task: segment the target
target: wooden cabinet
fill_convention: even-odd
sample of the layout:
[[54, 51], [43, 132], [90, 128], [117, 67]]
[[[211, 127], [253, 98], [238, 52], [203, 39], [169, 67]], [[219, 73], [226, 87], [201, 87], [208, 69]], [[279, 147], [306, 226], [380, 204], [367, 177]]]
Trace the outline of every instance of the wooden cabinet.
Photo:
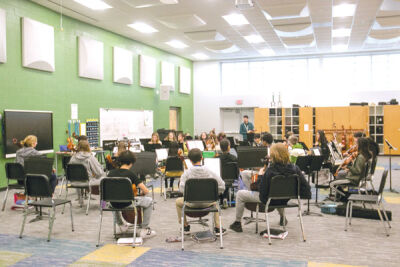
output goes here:
[[[400, 106], [398, 105], [385, 105], [384, 108], [384, 129], [383, 134], [384, 132], [384, 138], [388, 140], [394, 147], [398, 148], [397, 152], [392, 150], [391, 154], [396, 155], [400, 155]], [[388, 145], [384, 142], [384, 154], [389, 154], [389, 149]]]
[[255, 108], [254, 111], [254, 121], [255, 131], [258, 133], [267, 132], [270, 130], [269, 127], [269, 109], [267, 108]]
[[[305, 143], [310, 149], [313, 145], [313, 108], [311, 107], [302, 107], [304, 108], [299, 108], [299, 140]], [[304, 129], [307, 128], [309, 129]]]

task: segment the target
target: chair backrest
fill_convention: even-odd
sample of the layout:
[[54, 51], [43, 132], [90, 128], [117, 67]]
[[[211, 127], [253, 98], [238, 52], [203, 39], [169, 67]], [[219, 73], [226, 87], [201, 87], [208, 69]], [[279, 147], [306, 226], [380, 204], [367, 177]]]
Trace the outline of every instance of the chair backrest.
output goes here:
[[370, 169], [369, 173], [372, 175], [376, 172], [375, 171], [377, 163], [377, 157], [373, 157], [375, 158], [372, 158], [371, 162]]
[[311, 157], [309, 156], [300, 156], [298, 157], [297, 158], [296, 164], [300, 169], [300, 170], [307, 174], [309, 173], [309, 170], [311, 162]]
[[84, 182], [89, 181], [89, 178], [88, 173], [86, 168], [83, 164], [69, 163], [68, 165], [67, 163], [66, 176], [67, 180], [71, 181], [72, 182]]
[[384, 172], [383, 172], [380, 184], [378, 193], [380, 194], [378, 195], [382, 195], [386, 182], [388, 174], [388, 170], [384, 170]]
[[19, 163], [6, 163], [5, 166], [6, 175], [7, 179], [12, 179], [24, 181], [26, 177], [24, 167]]
[[212, 178], [191, 178], [186, 181], [185, 186], [184, 197], [184, 201], [192, 203], [207, 203], [214, 202], [218, 200], [218, 184], [216, 180]]
[[156, 153], [154, 152], [143, 152], [135, 154], [137, 157], [136, 161], [131, 170], [137, 175], [150, 175], [155, 174], [156, 170]]
[[184, 166], [182, 160], [178, 157], [168, 157], [166, 161], [166, 171], [182, 171], [184, 170]]
[[71, 156], [67, 155], [63, 155], [62, 158], [62, 166], [64, 170], [64, 172], [66, 172], [67, 166], [71, 158]]
[[293, 199], [298, 198], [298, 197], [300, 193], [300, 188], [298, 178], [299, 177], [295, 174], [286, 176], [282, 175], [277, 175], [273, 177], [272, 177], [269, 189], [269, 198], [274, 199]]
[[234, 180], [238, 179], [239, 171], [238, 167], [236, 162], [229, 162], [224, 164], [223, 165], [221, 161], [221, 177], [224, 181], [227, 180]]
[[131, 202], [134, 200], [134, 196], [132, 186], [131, 179], [124, 177], [106, 177], [101, 179], [100, 184], [100, 199], [104, 201], [111, 202]]
[[27, 196], [34, 197], [52, 197], [52, 190], [50, 184], [49, 179], [46, 175], [40, 174], [27, 174], [25, 181], [25, 193]]
[[37, 157], [31, 157], [24, 160], [24, 167], [26, 175], [31, 174], [41, 174], [45, 175], [50, 178], [52, 174], [53, 164], [54, 160], [53, 158]]
[[370, 171], [370, 167], [372, 163], [372, 160], [368, 160], [365, 164], [363, 171], [360, 176], [361, 179], [366, 179]]
[[310, 156], [310, 172], [317, 171], [321, 170], [322, 165], [324, 161], [324, 156]]

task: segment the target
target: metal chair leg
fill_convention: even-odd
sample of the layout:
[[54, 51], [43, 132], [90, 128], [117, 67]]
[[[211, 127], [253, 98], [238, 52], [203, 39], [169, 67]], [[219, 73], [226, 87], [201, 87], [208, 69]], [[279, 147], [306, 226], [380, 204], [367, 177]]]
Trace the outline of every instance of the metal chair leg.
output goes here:
[[184, 248], [184, 224], [185, 208], [185, 203], [184, 203], [182, 208], [181, 223], [181, 249], [183, 252]]
[[350, 209], [349, 213], [350, 211], [349, 218], [349, 225], [351, 225], [352, 218], [353, 206], [354, 203], [351, 201], [350, 202]]
[[91, 193], [91, 187], [89, 184], [89, 193], [87, 207], [86, 211], [86, 215], [88, 215], [90, 205]]
[[[300, 221], [300, 224], [303, 238], [303, 242], [306, 242], [306, 239], [304, 229], [303, 221], [302, 217], [301, 202], [299, 198], [298, 201], [298, 209]], [[286, 216], [285, 219], [286, 221]]]
[[103, 212], [102, 208], [100, 211], [100, 219], [99, 228], [98, 237], [98, 241], [96, 247], [99, 247], [100, 243], [101, 228], [102, 224]]
[[378, 212], [379, 217], [383, 225], [387, 236], [389, 236], [389, 233], [385, 223], [382, 216], [379, 205], [376, 205], [376, 208]]
[[266, 207], [266, 213], [265, 211], [266, 217], [267, 230], [268, 236], [268, 240], [270, 246], [272, 244], [270, 234], [270, 229], [269, 218], [267, 210], [268, 212], [268, 204]]
[[231, 193], [232, 195], [231, 188], [232, 187], [229, 187], [228, 192], [229, 196], [228, 194], [229, 202], [228, 206], [231, 207], [232, 207], [232, 200]]
[[258, 225], [259, 219], [258, 221], [259, 215], [259, 205], [257, 202], [256, 209], [256, 228], [255, 232], [257, 235], [258, 231]]
[[26, 196], [24, 211], [24, 214], [23, 221], [20, 232], [19, 238], [22, 238], [23, 230], [24, 232], [24, 227], [26, 222], [28, 211], [28, 207], [26, 203], [27, 203], [28, 199]]
[[[55, 206], [53, 206], [53, 214], [49, 214], [49, 229], [47, 242], [51, 242], [50, 241], [52, 231], [55, 218]], [[51, 213], [51, 209], [49, 209], [49, 213]]]
[[58, 197], [60, 198], [62, 194], [63, 187], [66, 177], [65, 179], [65, 175], [62, 179], [61, 183]]
[[74, 228], [73, 217], [72, 206], [72, 202], [69, 202], [70, 206], [70, 212], [71, 222], [72, 232], [74, 232]]
[[8, 197], [9, 188], [7, 184], [7, 188], [3, 202], [2, 209], [3, 212], [5, 209], [6, 202]]
[[346, 206], [346, 212], [345, 225], [345, 229], [343, 230], [347, 231], [348, 224], [349, 210], [351, 200], [350, 202], [349, 200]]
[[135, 217], [134, 221], [134, 225], [133, 238], [132, 246], [134, 249], [136, 245], [136, 241], [137, 221], [138, 215], [136, 206], [134, 206]]
[[388, 223], [388, 227], [391, 228], [391, 226], [387, 215], [386, 211], [382, 202], [381, 201], [380, 205], [382, 209], [383, 213], [387, 223]]
[[[68, 194], [68, 186], [66, 182], [66, 191], [65, 200], [67, 200]], [[61, 214], [64, 214], [65, 209], [65, 205], [64, 203], [63, 208]], [[72, 206], [72, 202], [71, 200], [71, 204]]]
[[286, 231], [286, 225], [285, 227], [286, 224], [286, 220], [285, 209], [283, 209], [283, 230]]
[[220, 234], [220, 249], [223, 249], [223, 239], [222, 224], [221, 210], [218, 204], [216, 205], [218, 205], [218, 209], [219, 213], [218, 212], [219, 218], [219, 225], [220, 227], [219, 226]]

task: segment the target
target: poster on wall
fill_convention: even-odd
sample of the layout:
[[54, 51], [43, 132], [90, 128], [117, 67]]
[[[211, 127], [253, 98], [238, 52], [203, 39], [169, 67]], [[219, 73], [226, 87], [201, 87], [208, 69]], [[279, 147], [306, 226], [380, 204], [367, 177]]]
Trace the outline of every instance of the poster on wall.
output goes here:
[[0, 63], [6, 63], [7, 59], [6, 48], [6, 13], [4, 9], [0, 9]]
[[46, 71], [55, 72], [54, 40], [54, 28], [46, 24], [24, 17], [22, 20], [22, 62], [24, 67]]

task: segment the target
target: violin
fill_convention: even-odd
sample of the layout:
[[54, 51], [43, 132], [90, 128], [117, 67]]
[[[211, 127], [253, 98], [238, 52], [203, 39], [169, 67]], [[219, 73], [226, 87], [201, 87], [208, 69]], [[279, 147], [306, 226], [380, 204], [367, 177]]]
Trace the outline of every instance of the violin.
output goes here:
[[115, 169], [117, 169], [119, 167], [117, 163], [113, 160], [110, 154], [109, 153], [106, 157], [106, 161]]
[[358, 155], [358, 151], [354, 151], [356, 152], [351, 153], [342, 163], [338, 168], [335, 174], [333, 175], [336, 176], [337, 176], [340, 170], [344, 168], [346, 166], [350, 164]]

